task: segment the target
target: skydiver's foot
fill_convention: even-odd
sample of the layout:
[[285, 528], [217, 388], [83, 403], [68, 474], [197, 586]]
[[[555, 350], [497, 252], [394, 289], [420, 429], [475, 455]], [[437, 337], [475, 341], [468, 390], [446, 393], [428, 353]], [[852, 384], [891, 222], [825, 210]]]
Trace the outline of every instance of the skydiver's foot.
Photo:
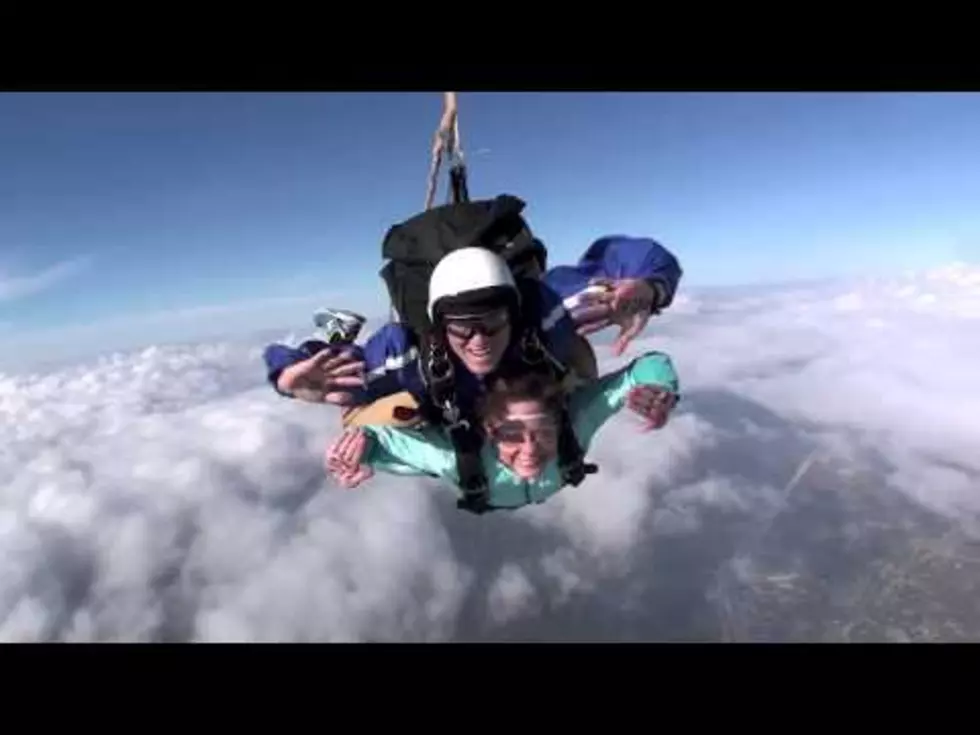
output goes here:
[[314, 323], [328, 344], [354, 343], [366, 321], [365, 317], [352, 311], [337, 309], [322, 309], [314, 314]]

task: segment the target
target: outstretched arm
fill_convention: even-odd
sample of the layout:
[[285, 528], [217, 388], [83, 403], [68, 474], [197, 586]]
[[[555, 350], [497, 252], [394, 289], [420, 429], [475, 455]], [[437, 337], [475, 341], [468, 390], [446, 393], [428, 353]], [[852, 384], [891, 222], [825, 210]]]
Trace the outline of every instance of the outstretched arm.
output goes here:
[[573, 297], [597, 279], [613, 281], [628, 280], [643, 280], [655, 294], [651, 306], [655, 310], [665, 309], [671, 305], [683, 273], [678, 260], [672, 253], [652, 238], [611, 235], [599, 239], [593, 242], [576, 266], [558, 266], [545, 273], [545, 281], [566, 299]]
[[664, 425], [679, 396], [680, 387], [678, 375], [669, 356], [659, 352], [650, 352], [636, 359], [626, 366], [578, 389], [570, 397], [570, 410], [576, 435], [583, 447], [587, 447], [603, 424], [625, 406], [644, 417], [646, 429], [660, 428]]
[[372, 334], [363, 345], [329, 345], [319, 340], [308, 340], [296, 348], [278, 344], [269, 345], [264, 353], [269, 381], [280, 395], [318, 403], [323, 402], [338, 405], [364, 405], [384, 396], [405, 390], [417, 395], [422, 388], [415, 366], [417, 351], [409, 332], [399, 324], [389, 323]]
[[349, 405], [355, 403], [355, 391], [364, 386], [364, 374], [365, 362], [363, 352], [357, 345], [349, 345], [344, 348], [332, 347], [316, 341], [308, 341], [295, 348], [279, 344], [269, 345], [264, 352], [269, 381], [280, 395], [314, 403], [329, 403], [337, 405]]
[[397, 475], [423, 475], [443, 478], [455, 483], [455, 455], [450, 444], [441, 431], [433, 427], [424, 427], [420, 429], [406, 429], [384, 426], [367, 426], [349, 429], [338, 439], [328, 446], [325, 459], [328, 471], [345, 487], [354, 487], [373, 476], [374, 470]]
[[[621, 354], [633, 338], [640, 334], [653, 314], [670, 307], [683, 272], [678, 261], [673, 254], [653, 239], [622, 236], [607, 236], [594, 242], [575, 266], [560, 266], [549, 270], [544, 279], [548, 286], [559, 294], [582, 335], [591, 334], [614, 324], [620, 325], [620, 333], [614, 346], [614, 354]], [[596, 294], [594, 286], [601, 286]]]
[[405, 475], [425, 475], [430, 474], [411, 461], [405, 461], [388, 451], [383, 444], [378, 441], [374, 434], [362, 427], [346, 429], [340, 437], [328, 445], [325, 455], [325, 467], [341, 487], [354, 488], [373, 477], [376, 469], [390, 474]]

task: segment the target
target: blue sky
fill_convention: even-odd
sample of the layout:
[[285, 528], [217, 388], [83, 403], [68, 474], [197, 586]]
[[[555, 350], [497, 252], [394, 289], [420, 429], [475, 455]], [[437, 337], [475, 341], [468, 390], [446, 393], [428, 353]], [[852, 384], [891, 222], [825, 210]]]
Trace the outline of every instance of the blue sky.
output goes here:
[[[147, 94], [0, 94], [0, 327], [10, 354], [75, 343], [94, 350], [136, 340], [174, 339], [238, 328], [309, 324], [310, 309], [319, 304], [347, 305], [378, 315], [386, 302], [380, 278], [380, 240], [390, 223], [413, 214], [423, 203], [431, 137], [441, 106], [440, 94]], [[980, 258], [980, 94], [497, 94], [461, 93], [461, 123], [473, 197], [511, 192], [529, 201], [528, 218], [557, 261], [573, 261], [595, 237], [615, 232], [657, 237], [681, 258], [687, 286], [746, 283], [891, 271]]]

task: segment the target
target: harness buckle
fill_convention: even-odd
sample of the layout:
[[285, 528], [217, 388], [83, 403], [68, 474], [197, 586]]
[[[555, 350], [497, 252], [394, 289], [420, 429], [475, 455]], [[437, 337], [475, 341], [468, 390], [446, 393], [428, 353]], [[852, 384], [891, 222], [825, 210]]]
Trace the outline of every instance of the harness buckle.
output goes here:
[[468, 430], [473, 427], [471, 423], [468, 419], [462, 417], [462, 413], [457, 405], [448, 399], [442, 403], [442, 412], [448, 426], [449, 430], [459, 429], [460, 428]]

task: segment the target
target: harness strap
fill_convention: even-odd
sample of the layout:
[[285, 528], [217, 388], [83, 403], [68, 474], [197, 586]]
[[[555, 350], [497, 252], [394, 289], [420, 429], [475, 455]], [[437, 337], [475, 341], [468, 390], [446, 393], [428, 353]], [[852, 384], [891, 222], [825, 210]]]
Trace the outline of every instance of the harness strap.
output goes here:
[[467, 425], [454, 427], [449, 430], [450, 438], [456, 452], [457, 470], [463, 495], [457, 502], [457, 508], [479, 514], [492, 510], [489, 501], [489, 485], [483, 470], [481, 452], [483, 437], [471, 427]]
[[427, 342], [424, 352], [424, 379], [432, 401], [441, 413], [441, 421], [446, 428], [455, 453], [459, 484], [464, 496], [457, 501], [457, 508], [479, 514], [492, 510], [489, 501], [489, 486], [483, 470], [481, 451], [484, 437], [460, 412], [457, 403], [452, 365], [441, 344], [433, 340]]
[[598, 466], [593, 463], [585, 462], [583, 453], [574, 431], [566, 404], [562, 409], [560, 419], [560, 426], [558, 442], [558, 452], [559, 468], [563, 483], [573, 486], [577, 486], [583, 482], [587, 475], [598, 473]]
[[458, 118], [458, 106], [455, 92], [445, 92], [444, 97], [444, 110], [434, 136], [431, 161], [426, 191], [425, 210], [430, 209], [433, 205], [439, 170], [444, 157], [448, 157], [450, 161], [449, 177], [452, 200], [456, 203], [469, 201], [465, 163], [463, 158], [460, 140]]

